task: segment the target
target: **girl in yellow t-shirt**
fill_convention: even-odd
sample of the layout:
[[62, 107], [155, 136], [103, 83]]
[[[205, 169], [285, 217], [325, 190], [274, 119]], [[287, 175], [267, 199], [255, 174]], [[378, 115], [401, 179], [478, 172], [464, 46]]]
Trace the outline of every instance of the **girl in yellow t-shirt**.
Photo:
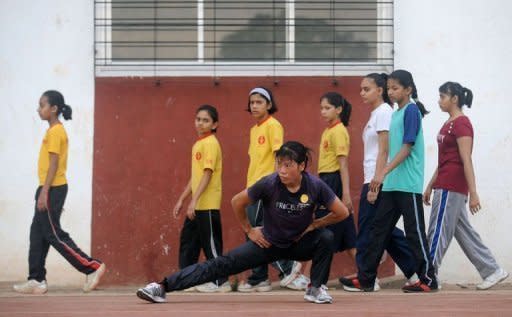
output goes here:
[[64, 103], [64, 98], [60, 92], [54, 90], [50, 90], [43, 93], [39, 101], [38, 113], [41, 119], [49, 123], [49, 127], [43, 139], [40, 150], [38, 164], [39, 186], [35, 194], [36, 205], [30, 231], [29, 262], [29, 275], [27, 281], [13, 286], [16, 292], [28, 294], [43, 294], [47, 292], [45, 261], [51, 244], [65, 259], [79, 271], [87, 275], [86, 282], [83, 287], [84, 292], [88, 292], [96, 288], [105, 271], [106, 267], [100, 260], [92, 258], [83, 252], [60, 226], [60, 219], [68, 189], [66, 175], [68, 151], [68, 138], [63, 125], [59, 120], [61, 113], [65, 120], [71, 120], [72, 108]]
[[[280, 148], [283, 143], [284, 130], [279, 121], [271, 115], [277, 111], [277, 106], [273, 94], [269, 89], [262, 87], [256, 87], [249, 92], [249, 97], [247, 109], [256, 121], [256, 124], [250, 129], [250, 143], [248, 152], [250, 160], [247, 176], [247, 189], [259, 180], [275, 171], [275, 152]], [[300, 263], [291, 261], [278, 261], [271, 264], [278, 271], [281, 279], [280, 286], [295, 289], [305, 289], [307, 285], [306, 279], [298, 279], [298, 273], [301, 267]], [[238, 291], [243, 292], [266, 292], [272, 290], [272, 286], [268, 277], [268, 266], [264, 265], [253, 269], [248, 281], [241, 283], [238, 287]], [[261, 201], [257, 201], [247, 207], [246, 210], [248, 218], [252, 226], [262, 226], [264, 210]]]
[[[331, 225], [328, 227], [334, 234], [334, 240], [333, 251], [338, 252], [347, 251], [355, 262], [356, 247], [356, 233], [353, 215], [353, 208], [350, 193], [349, 173], [348, 166], [348, 160], [350, 145], [350, 139], [346, 126], [348, 126], [352, 107], [350, 103], [342, 96], [335, 92], [327, 92], [320, 99], [320, 109], [321, 115], [327, 124], [327, 127], [322, 134], [319, 150], [318, 170], [319, 176], [334, 192], [342, 201], [347, 207], [350, 212], [350, 216], [341, 222]], [[317, 217], [322, 217], [328, 212], [324, 209], [319, 209], [316, 214]]]
[[[218, 113], [215, 107], [208, 105], [201, 105], [196, 112], [195, 123], [198, 139], [192, 147], [191, 166], [191, 177], [179, 198], [174, 208], [174, 216], [178, 216], [186, 198], [191, 194], [191, 198], [186, 210], [186, 216], [180, 238], [179, 267], [182, 269], [197, 262], [202, 249], [207, 259], [212, 259], [223, 254], [223, 245], [220, 210], [222, 190], [222, 154], [220, 145], [215, 135], [218, 125]], [[203, 292], [227, 292], [232, 289], [226, 277], [216, 281], [197, 286], [196, 290]]]

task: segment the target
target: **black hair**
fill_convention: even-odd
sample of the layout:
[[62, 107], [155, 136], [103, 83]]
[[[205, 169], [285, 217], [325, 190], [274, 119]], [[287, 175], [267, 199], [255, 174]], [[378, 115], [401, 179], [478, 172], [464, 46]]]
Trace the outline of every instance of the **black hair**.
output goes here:
[[448, 94], [451, 96], [458, 96], [458, 105], [461, 109], [464, 104], [469, 108], [471, 107], [473, 98], [473, 94], [471, 90], [467, 88], [462, 86], [456, 82], [447, 82], [439, 87], [439, 92], [442, 93]]
[[311, 150], [299, 142], [297, 141], [287, 141], [276, 151], [275, 158], [288, 158], [294, 161], [298, 164], [305, 163], [305, 168], [306, 168], [310, 159], [311, 154]]
[[421, 113], [422, 117], [429, 113], [429, 112], [422, 103], [418, 100], [418, 96], [417, 89], [415, 84], [411, 73], [405, 70], [395, 70], [390, 74], [388, 79], [393, 79], [398, 81], [400, 85], [406, 88], [411, 88], [412, 90], [411, 96], [414, 101], [418, 107]]
[[383, 99], [383, 101], [392, 106], [392, 103], [388, 95], [387, 90], [387, 83], [388, 75], [384, 73], [378, 74], [380, 73], [371, 73], [365, 76], [365, 77], [373, 80], [377, 87], [382, 88], [382, 93], [381, 95]]
[[270, 89], [263, 87], [255, 87], [262, 89], [266, 91], [270, 97], [270, 100], [265, 96], [257, 92], [253, 92], [253, 93], [249, 95], [249, 99], [247, 109], [248, 112], [251, 112], [250, 105], [250, 96], [257, 94], [259, 95], [267, 101], [267, 103], [269, 103], [271, 104], [271, 108], [267, 110], [269, 114], [272, 114], [278, 111], [277, 105], [274, 97]]
[[[213, 106], [208, 104], [200, 105], [196, 112], [196, 116], [200, 111], [206, 111], [211, 118], [214, 123], [218, 122], [219, 121], [219, 117], [217, 109]], [[217, 132], [217, 128], [213, 128], [215, 129], [212, 129], [212, 132]]]
[[65, 120], [71, 120], [72, 118], [72, 110], [70, 106], [66, 104], [65, 104], [63, 95], [59, 92], [55, 90], [48, 90], [43, 93], [43, 96], [45, 96], [50, 106], [57, 106], [57, 116], [61, 114]]
[[339, 93], [335, 92], [326, 92], [320, 99], [320, 101], [324, 99], [325, 99], [329, 102], [328, 103], [332, 105], [336, 108], [342, 107], [342, 111], [339, 116], [342, 123], [346, 126], [348, 126], [352, 108], [351, 104], [342, 96]]

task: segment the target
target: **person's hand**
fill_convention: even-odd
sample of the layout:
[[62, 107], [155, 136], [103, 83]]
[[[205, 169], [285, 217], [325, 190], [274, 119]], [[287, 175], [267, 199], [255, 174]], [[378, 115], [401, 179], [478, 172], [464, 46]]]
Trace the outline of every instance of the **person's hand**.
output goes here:
[[267, 248], [271, 247], [271, 243], [266, 240], [262, 232], [262, 227], [252, 227], [247, 234], [247, 235], [251, 241], [252, 241], [262, 248]]
[[477, 213], [481, 209], [480, 200], [478, 194], [475, 192], [469, 194], [470, 199], [469, 200], [469, 206], [470, 210], [473, 215]]
[[369, 190], [374, 192], [378, 192], [383, 182], [384, 177], [384, 173], [382, 172], [375, 174], [369, 185]]
[[428, 185], [424, 192], [423, 197], [423, 201], [426, 206], [430, 206], [431, 205], [430, 200], [432, 191], [432, 187]]
[[375, 204], [376, 201], [378, 197], [379, 192], [378, 191], [376, 192], [372, 191], [368, 191], [367, 195], [367, 199], [370, 204]]
[[37, 202], [37, 210], [42, 212], [43, 211], [47, 211], [48, 209], [48, 191], [43, 189], [41, 189]]
[[349, 195], [343, 195], [342, 200], [342, 201], [347, 208], [349, 212], [349, 213], [353, 213], [353, 207], [351, 199]]
[[174, 219], [175, 218], [177, 218], [179, 214], [182, 207], [182, 203], [183, 204], [181, 200], [178, 200], [178, 201], [175, 206], [173, 210]]
[[192, 200], [189, 204], [186, 212], [187, 216], [190, 220], [194, 220], [196, 215], [195, 210], [195, 208], [196, 202]]

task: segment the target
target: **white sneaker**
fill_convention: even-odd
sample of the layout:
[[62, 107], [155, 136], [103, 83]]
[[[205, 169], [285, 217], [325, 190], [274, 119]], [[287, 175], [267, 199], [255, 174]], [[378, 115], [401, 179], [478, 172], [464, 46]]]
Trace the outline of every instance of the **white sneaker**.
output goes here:
[[162, 303], [166, 301], [165, 296], [166, 298], [166, 293], [162, 285], [159, 284], [155, 282], [153, 282], [142, 288], [138, 289], [136, 293], [137, 296], [142, 299], [150, 302], [157, 303]]
[[45, 280], [39, 282], [35, 279], [31, 279], [25, 282], [13, 285], [13, 288], [15, 292], [26, 294], [45, 294], [47, 291], [47, 284]]
[[500, 268], [484, 279], [484, 281], [475, 287], [479, 290], [485, 290], [490, 288], [502, 281], [506, 279], [509, 275], [509, 273], [504, 270], [505, 269]]
[[312, 288], [311, 284], [308, 284], [305, 291], [304, 300], [311, 302], [314, 302], [315, 298], [313, 295]]
[[83, 287], [83, 291], [85, 292], [89, 292], [95, 289], [98, 285], [100, 281], [106, 270], [106, 266], [103, 262], [98, 269], [92, 273], [86, 276], [86, 281]]
[[284, 276], [282, 280], [280, 282], [280, 286], [282, 287], [286, 287], [296, 279], [300, 273], [301, 267], [302, 269], [302, 264], [299, 262], [295, 261], [292, 267], [290, 274]]
[[379, 280], [377, 277], [374, 282], [374, 287], [373, 291], [376, 292], [381, 290], [381, 288], [379, 284]]
[[196, 286], [196, 290], [199, 292], [204, 293], [222, 293], [231, 292], [231, 286], [230, 284], [227, 280], [226, 282], [219, 286], [216, 283], [210, 282], [200, 285]]
[[87, 293], [91, 291], [97, 287], [100, 282], [101, 279], [105, 273], [106, 268], [108, 267], [104, 264], [106, 263], [101, 263], [100, 267], [97, 270], [86, 276], [85, 281], [84, 288], [83, 286], [82, 290]]
[[238, 285], [238, 291], [247, 293], [252, 292], [268, 292], [272, 290], [272, 287], [270, 282], [267, 278], [267, 280], [261, 282], [255, 285], [252, 285], [246, 282], [241, 283], [243, 284]]
[[286, 286], [288, 288], [294, 290], [306, 290], [308, 285], [311, 283], [310, 279], [302, 274], [299, 274], [293, 281]]
[[313, 303], [322, 304], [327, 303], [331, 304], [333, 300], [332, 298], [327, 292], [328, 288], [323, 285], [319, 288], [313, 287], [309, 285], [306, 290], [304, 297], [305, 300]]

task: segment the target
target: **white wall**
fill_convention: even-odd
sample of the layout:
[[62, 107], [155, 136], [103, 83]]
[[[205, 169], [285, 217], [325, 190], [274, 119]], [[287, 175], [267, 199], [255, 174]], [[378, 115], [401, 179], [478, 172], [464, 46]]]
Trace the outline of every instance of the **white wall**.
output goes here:
[[[88, 0], [74, 1], [58, 0], [2, 0], [0, 15], [0, 42], [2, 46], [0, 53], [0, 95], [2, 100], [0, 120], [0, 164], [2, 172], [0, 179], [0, 248], [2, 255], [0, 259], [0, 281], [25, 280], [28, 272], [27, 258], [29, 239], [29, 230], [34, 210], [34, 193], [38, 184], [37, 173], [37, 160], [40, 145], [48, 124], [41, 121], [36, 111], [40, 95], [46, 90], [55, 89], [62, 92], [67, 102], [73, 109], [73, 120], [64, 123], [70, 142], [70, 149], [67, 175], [70, 189], [61, 220], [62, 227], [71, 234], [77, 244], [86, 252], [90, 252], [92, 159], [93, 137], [94, 84], [93, 61], [94, 54], [93, 1]], [[50, 284], [82, 284], [85, 276], [75, 270], [52, 248], [47, 261], [48, 279]]]
[[[485, 1], [477, 0], [428, 1], [412, 0], [395, 0], [395, 69], [403, 68], [412, 72], [418, 89], [420, 100], [433, 112], [424, 118], [424, 127], [427, 151], [426, 175], [430, 178], [436, 163], [437, 155], [436, 134], [447, 116], [440, 111], [437, 103], [439, 86], [446, 81], [456, 81], [471, 89], [474, 94], [473, 108], [466, 111], [473, 123], [475, 131], [474, 163], [477, 180], [477, 185], [483, 209], [479, 214], [470, 217], [472, 223], [499, 261], [508, 271], [512, 271], [512, 240], [508, 231], [512, 226], [512, 166], [510, 162], [512, 158], [512, 108], [507, 104], [510, 91], [512, 68], [512, 43], [510, 35], [512, 24], [509, 13], [512, 9], [512, 2], [504, 0]], [[477, 281], [481, 278], [454, 241], [446, 256], [440, 272], [440, 279], [450, 281]], [[426, 213], [427, 221], [430, 212], [427, 208]]]

